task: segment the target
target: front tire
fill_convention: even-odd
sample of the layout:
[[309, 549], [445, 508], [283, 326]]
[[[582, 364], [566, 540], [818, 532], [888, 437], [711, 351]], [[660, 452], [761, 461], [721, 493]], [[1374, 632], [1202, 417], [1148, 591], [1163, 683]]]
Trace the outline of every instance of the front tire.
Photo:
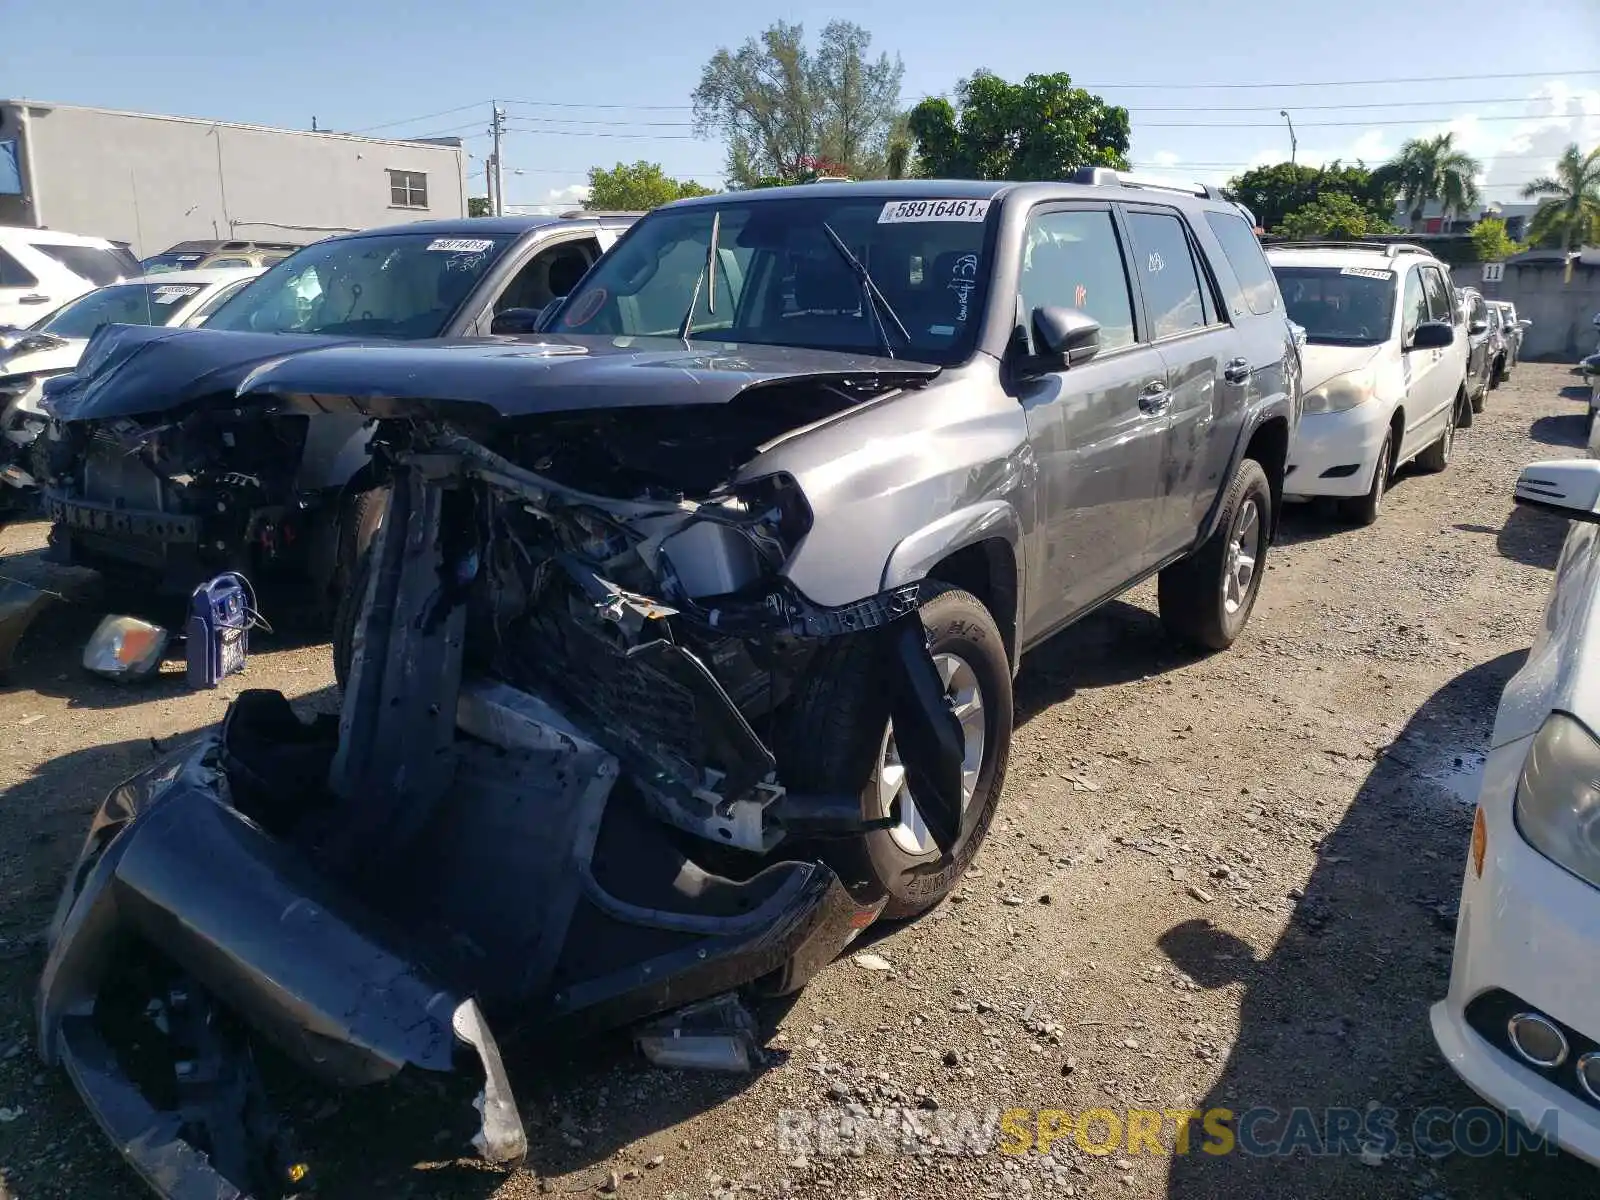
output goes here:
[[1225, 496], [1221, 519], [1209, 539], [1193, 554], [1161, 572], [1158, 581], [1159, 616], [1170, 634], [1191, 645], [1206, 650], [1226, 650], [1242, 631], [1255, 602], [1264, 570], [1272, 518], [1272, 493], [1263, 467], [1252, 459], [1242, 460]]
[[863, 766], [871, 769], [861, 800], [864, 817], [898, 817], [896, 827], [820, 844], [818, 852], [858, 896], [867, 901], [885, 898], [884, 919], [906, 919], [935, 906], [955, 888], [986, 836], [1005, 781], [1013, 719], [1010, 663], [999, 631], [988, 609], [973, 595], [946, 584], [928, 584], [921, 612], [929, 646], [966, 735], [968, 756], [963, 772], [966, 811], [963, 834], [949, 856], [941, 856], [922, 824], [893, 745], [892, 726], [873, 728], [859, 717], [862, 698], [870, 693], [872, 675], [882, 669], [875, 645], [864, 639], [840, 639], [818, 660], [795, 700], [780, 757], [784, 781], [794, 791], [849, 791], [859, 786]]
[[1460, 418], [1462, 403], [1460, 395], [1452, 405], [1445, 428], [1438, 439], [1418, 455], [1417, 462], [1420, 468], [1430, 473], [1438, 473], [1443, 471], [1449, 466], [1452, 457], [1455, 431]]
[[1390, 482], [1393, 468], [1393, 435], [1392, 430], [1384, 439], [1374, 472], [1372, 484], [1365, 496], [1339, 500], [1339, 510], [1342, 517], [1350, 523], [1365, 526], [1375, 523], [1381, 511], [1384, 498]]

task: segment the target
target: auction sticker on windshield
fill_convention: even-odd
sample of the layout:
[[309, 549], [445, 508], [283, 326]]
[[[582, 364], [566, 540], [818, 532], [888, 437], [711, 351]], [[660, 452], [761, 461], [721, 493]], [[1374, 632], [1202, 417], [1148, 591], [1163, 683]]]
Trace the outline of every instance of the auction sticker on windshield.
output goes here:
[[152, 290], [153, 300], [159, 304], [168, 305], [192, 297], [202, 290], [200, 285], [161, 285]]
[[1392, 272], [1384, 269], [1356, 267], [1346, 267], [1341, 269], [1341, 274], [1345, 275], [1382, 280], [1387, 280], [1393, 277]]
[[878, 223], [941, 222], [983, 222], [991, 202], [986, 199], [923, 199], [919, 200], [893, 201], [886, 203], [878, 219]]
[[459, 238], [438, 238], [429, 243], [427, 250], [431, 252], [468, 253], [478, 253], [490, 250], [494, 245], [493, 240], [487, 239]]

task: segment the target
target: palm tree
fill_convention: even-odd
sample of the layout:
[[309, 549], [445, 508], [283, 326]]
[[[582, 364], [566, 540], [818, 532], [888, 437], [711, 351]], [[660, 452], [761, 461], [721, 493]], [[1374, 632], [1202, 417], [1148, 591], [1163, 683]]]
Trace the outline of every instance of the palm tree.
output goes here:
[[1464, 216], [1481, 200], [1475, 177], [1481, 172], [1481, 163], [1453, 146], [1453, 133], [1445, 133], [1431, 138], [1407, 140], [1396, 158], [1381, 169], [1387, 177], [1397, 182], [1414, 232], [1419, 231], [1427, 204], [1436, 200], [1442, 202], [1445, 216], [1456, 215]]
[[[1564, 254], [1591, 241], [1600, 241], [1600, 146], [1583, 156], [1575, 142], [1569, 145], [1558, 159], [1554, 175], [1535, 179], [1522, 190], [1524, 198], [1542, 198], [1529, 228], [1529, 240], [1538, 245], [1558, 241]], [[1566, 264], [1565, 279], [1570, 282], [1572, 267], [1570, 258]]]

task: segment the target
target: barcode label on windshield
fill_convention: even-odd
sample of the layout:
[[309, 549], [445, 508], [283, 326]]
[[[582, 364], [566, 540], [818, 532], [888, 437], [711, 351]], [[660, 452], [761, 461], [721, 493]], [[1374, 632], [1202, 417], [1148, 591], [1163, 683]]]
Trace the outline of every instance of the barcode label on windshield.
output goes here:
[[200, 286], [188, 285], [162, 285], [153, 289], [153, 298], [155, 303], [166, 305], [172, 304], [195, 295], [201, 290]]
[[919, 200], [893, 201], [886, 203], [878, 219], [878, 223], [942, 222], [983, 222], [991, 202], [986, 199], [925, 199]]
[[494, 241], [487, 239], [457, 238], [439, 238], [430, 242], [426, 249], [431, 252], [470, 253], [479, 253], [489, 250], [494, 246]]
[[1392, 279], [1392, 272], [1382, 269], [1354, 267], [1346, 267], [1341, 270], [1341, 274], [1383, 280]]

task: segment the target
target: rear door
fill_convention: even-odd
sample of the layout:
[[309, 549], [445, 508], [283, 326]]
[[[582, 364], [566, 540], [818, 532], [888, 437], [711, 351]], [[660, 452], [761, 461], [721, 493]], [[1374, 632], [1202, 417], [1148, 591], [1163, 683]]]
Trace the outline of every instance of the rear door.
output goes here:
[[1223, 313], [1209, 268], [1179, 210], [1163, 206], [1129, 205], [1123, 210], [1133, 251], [1134, 273], [1147, 327], [1164, 363], [1169, 403], [1149, 546], [1150, 557], [1156, 561], [1192, 545], [1217, 488], [1215, 447], [1236, 427], [1252, 365], [1239, 355], [1239, 342], [1227, 315]]
[[1025, 237], [1018, 298], [1019, 336], [1031, 344], [1031, 312], [1045, 306], [1082, 310], [1101, 324], [1100, 349], [1094, 358], [1071, 368], [1030, 376], [1016, 384], [1038, 473], [1035, 532], [1027, 548], [1030, 605], [1024, 615], [1024, 641], [1033, 642], [1135, 577], [1147, 563], [1149, 531], [1159, 496], [1160, 467], [1167, 420], [1165, 363], [1138, 322], [1129, 279], [1125, 235], [1108, 204], [1048, 205], [1031, 212]]

